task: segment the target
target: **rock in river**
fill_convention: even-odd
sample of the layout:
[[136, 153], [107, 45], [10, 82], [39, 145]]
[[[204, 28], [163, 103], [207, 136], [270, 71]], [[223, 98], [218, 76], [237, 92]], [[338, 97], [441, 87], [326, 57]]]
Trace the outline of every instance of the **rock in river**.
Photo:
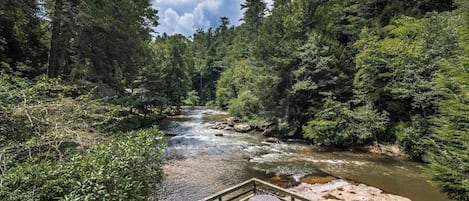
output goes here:
[[309, 184], [303, 183], [298, 186], [289, 189], [300, 194], [312, 200], [322, 201], [333, 200], [342, 200], [365, 201], [375, 200], [384, 201], [410, 201], [410, 199], [400, 196], [386, 193], [379, 189], [374, 187], [368, 186], [364, 184], [356, 184], [342, 179], [338, 179], [324, 184]]
[[263, 141], [270, 143], [280, 143], [280, 140], [278, 138], [272, 137], [270, 137], [266, 139]]
[[235, 124], [240, 122], [240, 120], [238, 118], [234, 117], [229, 117], [225, 119], [224, 118], [224, 123], [225, 123], [230, 126], [234, 126]]
[[235, 125], [234, 126], [234, 130], [238, 132], [248, 132], [252, 130], [252, 128], [250, 124], [244, 123], [240, 123]]

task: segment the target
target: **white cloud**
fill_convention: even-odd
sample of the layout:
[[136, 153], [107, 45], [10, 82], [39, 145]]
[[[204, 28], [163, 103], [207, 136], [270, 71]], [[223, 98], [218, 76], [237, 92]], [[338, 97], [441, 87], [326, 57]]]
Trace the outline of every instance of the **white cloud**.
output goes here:
[[[239, 25], [242, 12], [239, 5], [246, 0], [153, 0], [153, 6], [158, 9], [160, 18], [160, 25], [155, 29], [159, 34], [166, 33], [170, 35], [178, 33], [188, 36], [192, 35], [197, 28], [206, 29], [218, 26], [219, 18], [225, 16], [229, 18], [232, 25]], [[268, 4], [272, 4], [273, 0], [265, 0]]]
[[263, 1], [267, 4], [267, 8], [271, 9], [273, 5], [274, 1], [273, 3], [274, 0], [265, 0]]
[[191, 34], [194, 30], [194, 15], [190, 13], [186, 13], [181, 16], [174, 10], [171, 8], [169, 8], [164, 11], [164, 15], [160, 21], [161, 25], [159, 26], [165, 29], [172, 30], [172, 32], [168, 32], [168, 34], [179, 33], [186, 35]]
[[153, 6], [159, 11], [160, 21], [159, 19], [160, 24], [155, 30], [160, 34], [165, 32], [170, 35], [178, 33], [188, 36], [193, 34], [197, 28], [206, 29], [213, 26], [218, 26], [218, 17], [226, 16], [236, 22], [239, 18], [238, 13], [240, 13], [239, 5], [242, 0], [153, 0]]

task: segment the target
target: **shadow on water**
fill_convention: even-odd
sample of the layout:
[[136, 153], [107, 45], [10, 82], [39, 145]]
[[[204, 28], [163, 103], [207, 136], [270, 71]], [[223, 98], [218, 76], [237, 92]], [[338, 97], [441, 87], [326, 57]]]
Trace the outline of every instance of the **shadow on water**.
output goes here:
[[176, 136], [168, 137], [168, 146], [165, 151], [163, 168], [164, 172], [164, 179], [157, 187], [153, 200], [184, 201], [199, 200], [211, 194], [253, 177], [259, 178], [284, 187], [289, 187], [305, 182], [324, 183], [336, 178], [343, 178], [348, 179], [380, 188], [387, 192], [407, 197], [415, 201], [443, 201], [448, 199], [428, 182], [428, 178], [422, 173], [423, 165], [406, 161], [401, 161], [376, 155], [335, 151], [318, 151], [317, 147], [296, 143], [286, 143], [276, 144], [264, 143], [258, 136], [230, 131], [225, 131], [210, 129], [209, 127], [213, 121], [219, 121], [226, 117], [226, 114], [220, 111], [200, 107], [191, 109], [186, 108], [182, 115], [166, 119], [160, 123], [160, 129]]

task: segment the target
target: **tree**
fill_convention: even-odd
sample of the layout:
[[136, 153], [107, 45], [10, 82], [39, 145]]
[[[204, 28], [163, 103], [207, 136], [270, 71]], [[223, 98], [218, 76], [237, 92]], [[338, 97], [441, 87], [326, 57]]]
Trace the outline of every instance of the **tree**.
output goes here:
[[351, 110], [350, 103], [343, 103], [332, 100], [330, 97], [325, 99], [325, 104], [321, 111], [303, 127], [305, 137], [314, 141], [313, 142], [327, 145], [331, 145], [343, 147], [353, 147], [359, 145], [363, 145], [373, 141], [377, 143], [377, 135], [381, 132], [385, 131], [387, 122], [389, 121], [386, 113], [381, 113], [373, 108], [372, 104], [366, 103]]
[[51, 0], [54, 5], [50, 12], [52, 21], [52, 33], [50, 44], [48, 74], [50, 78], [61, 77], [72, 79], [85, 78], [92, 80], [99, 80], [118, 88], [130, 83], [138, 68], [144, 65], [148, 52], [146, 47], [150, 37], [151, 27], [157, 25], [157, 11], [152, 8], [149, 2], [145, 0], [133, 1], [128, 0], [114, 1], [107, 0], [101, 4], [93, 1], [67, 0]]
[[229, 68], [223, 72], [217, 84], [217, 105], [221, 107], [227, 107], [231, 115], [233, 115], [248, 121], [270, 121], [272, 118], [270, 109], [264, 107], [262, 99], [266, 99], [271, 96], [270, 90], [265, 90], [274, 87], [275, 81], [275, 77], [265, 68], [261, 62], [251, 59], [244, 59], [246, 60], [241, 60], [235, 63]]
[[308, 41], [295, 52], [299, 60], [301, 61], [297, 69], [293, 70], [293, 83], [291, 91], [292, 95], [292, 102], [297, 102], [298, 106], [296, 115], [302, 115], [309, 112], [315, 112], [321, 109], [323, 103], [322, 100], [328, 96], [332, 96], [343, 99], [342, 97], [346, 92], [351, 93], [351, 88], [342, 87], [347, 86], [346, 82], [349, 80], [347, 75], [340, 66], [340, 58], [342, 48], [338, 42], [323, 35], [314, 32], [309, 35]]
[[454, 17], [446, 17], [442, 19], [453, 19], [446, 22], [447, 26], [454, 28], [452, 33], [457, 33], [459, 40], [458, 42], [459, 48], [454, 56], [445, 59], [440, 63], [441, 71], [437, 77], [435, 87], [437, 92], [441, 97], [436, 104], [439, 106], [438, 112], [432, 121], [433, 139], [433, 147], [430, 151], [430, 157], [433, 179], [439, 188], [444, 192], [452, 199], [464, 201], [469, 199], [469, 115], [469, 60], [467, 56], [469, 53], [469, 5], [467, 2], [460, 5], [461, 7]]
[[266, 12], [266, 3], [262, 0], [246, 0], [245, 3], [241, 4], [241, 9], [244, 10], [242, 21], [243, 19], [244, 23], [237, 29], [238, 33], [234, 39], [233, 53], [235, 53], [235, 58], [247, 58], [253, 55], [255, 41], [257, 40], [257, 34], [260, 28], [263, 23]]
[[52, 18], [52, 33], [51, 35], [50, 46], [48, 68], [48, 74], [49, 78], [56, 78], [60, 76], [68, 76], [70, 69], [65, 69], [70, 67], [72, 64], [69, 59], [70, 55], [69, 51], [72, 51], [72, 40], [77, 38], [74, 28], [78, 24], [76, 17], [78, 14], [80, 5], [80, 1], [76, 0], [56, 0], [54, 6]]
[[255, 65], [254, 61], [250, 60], [240, 60], [224, 72], [222, 73], [221, 77], [218, 82], [217, 87], [217, 105], [221, 107], [225, 107], [229, 105], [230, 101], [237, 98], [241, 93], [243, 91], [248, 90], [252, 90], [254, 86], [256, 79], [255, 69]]
[[[178, 35], [170, 36], [164, 35], [157, 38], [150, 46], [152, 53], [153, 62], [149, 66], [148, 72], [142, 72], [147, 74], [141, 76], [145, 79], [140, 82], [146, 85], [145, 90], [150, 93], [146, 97], [155, 101], [156, 105], [167, 104], [170, 106], [175, 106], [179, 111], [183, 103], [182, 101], [190, 89], [189, 65], [190, 63], [188, 48], [189, 41], [182, 35]], [[161, 85], [152, 85], [157, 83]]]
[[0, 71], [3, 70], [7, 72], [30, 78], [31, 79], [45, 72], [45, 66], [47, 62], [47, 40], [48, 34], [45, 20], [40, 17], [39, 13], [40, 7], [37, 1], [33, 0], [18, 1], [12, 0], [7, 0], [0, 2]]
[[131, 93], [138, 98], [131, 104], [135, 106], [143, 112], [146, 118], [147, 113], [153, 108], [158, 108], [160, 113], [162, 113], [164, 107], [167, 103], [166, 90], [164, 80], [163, 63], [164, 65], [164, 46], [160, 43], [150, 43], [149, 45], [151, 62], [142, 67], [139, 71], [138, 74], [132, 84], [133, 87]]
[[[405, 119], [414, 114], [428, 115], [432, 113], [436, 96], [433, 91], [434, 78], [438, 68], [436, 63], [437, 59], [445, 54], [447, 44], [435, 44], [431, 39], [437, 34], [426, 28], [433, 22], [428, 19], [417, 19], [409, 17], [403, 17], [395, 20], [385, 28], [386, 37], [382, 39], [376, 34], [376, 31], [365, 28], [362, 32], [361, 39], [354, 44], [360, 50], [356, 57], [357, 71], [355, 75], [354, 85], [358, 93], [365, 96], [376, 105], [379, 110], [385, 110], [391, 113], [391, 119], [396, 120]], [[433, 47], [427, 46], [421, 44], [433, 44]]]

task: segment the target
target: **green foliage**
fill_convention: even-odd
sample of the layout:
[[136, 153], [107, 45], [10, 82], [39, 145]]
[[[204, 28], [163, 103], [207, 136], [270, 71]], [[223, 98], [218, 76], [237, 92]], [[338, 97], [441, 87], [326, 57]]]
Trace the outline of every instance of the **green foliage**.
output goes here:
[[430, 111], [436, 96], [433, 92], [433, 79], [437, 70], [434, 58], [429, 57], [430, 48], [424, 48], [429, 33], [427, 27], [430, 22], [428, 19], [416, 19], [408, 17], [403, 17], [395, 20], [385, 28], [386, 37], [382, 39], [374, 32], [366, 28], [362, 31], [361, 39], [354, 44], [361, 51], [356, 57], [357, 69], [354, 84], [359, 93], [366, 95], [369, 100], [375, 103], [379, 103], [378, 109], [390, 111], [392, 118], [397, 119], [405, 117], [408, 110], [413, 109], [414, 111], [424, 115]]
[[255, 119], [257, 113], [258, 115], [259, 111], [259, 107], [257, 98], [250, 90], [246, 90], [241, 92], [237, 98], [230, 100], [229, 106], [229, 110], [228, 110], [230, 114], [231, 115], [242, 118], [244, 120], [248, 120]]
[[454, 32], [458, 34], [458, 40], [459, 49], [453, 57], [444, 59], [441, 63], [441, 71], [436, 80], [436, 91], [441, 97], [437, 104], [439, 106], [438, 115], [435, 116], [432, 122], [433, 140], [434, 140], [433, 147], [430, 151], [430, 159], [432, 170], [433, 180], [440, 189], [448, 195], [452, 199], [464, 201], [469, 200], [469, 105], [469, 60], [467, 55], [469, 55], [469, 23], [469, 4], [465, 1], [461, 6], [456, 15], [450, 18], [456, 20], [457, 24], [453, 25]]
[[47, 54], [48, 38], [47, 27], [44, 19], [39, 17], [36, 13], [40, 10], [38, 1], [32, 0], [16, 1], [14, 0], [5, 0], [0, 3], [0, 70], [5, 70], [23, 77], [33, 78], [45, 72], [47, 59]]
[[217, 105], [221, 107], [228, 107], [230, 114], [249, 121], [264, 121], [271, 117], [268, 113], [271, 112], [269, 108], [264, 108], [264, 106], [261, 99], [266, 98], [270, 96], [268, 89], [273, 86], [275, 78], [263, 67], [261, 63], [251, 59], [243, 59], [235, 63], [222, 74], [217, 86]]
[[183, 101], [184, 104], [186, 105], [195, 106], [199, 105], [200, 101], [200, 97], [198, 95], [197, 91], [193, 90], [189, 92]]
[[[435, 183], [453, 199], [468, 200], [468, 96], [468, 5], [466, 1], [438, 0], [328, 0], [276, 0], [269, 11], [264, 1], [248, 0], [242, 3], [243, 23], [237, 27], [229, 27], [229, 18], [221, 17], [219, 27], [199, 30], [189, 39], [181, 35], [169, 36], [165, 34], [152, 38], [150, 34], [158, 19], [157, 12], [147, 0], [69, 0], [21, 1], [5, 0], [0, 3], [0, 171], [0, 195], [7, 200], [109, 200], [143, 199], [148, 193], [148, 179], [154, 176], [148, 169], [154, 161], [144, 161], [142, 157], [160, 158], [160, 150], [146, 149], [155, 143], [142, 136], [151, 136], [154, 130], [127, 133], [132, 139], [116, 134], [148, 125], [165, 114], [177, 114], [182, 104], [193, 105], [216, 104], [244, 120], [272, 125], [283, 136], [303, 133], [304, 137], [320, 144], [349, 147], [381, 142], [398, 143], [415, 159], [431, 162]], [[43, 78], [46, 66], [48, 76], [55, 79]]]
[[161, 171], [158, 166], [161, 162], [162, 148], [164, 144], [163, 135], [154, 128], [141, 130], [125, 133], [121, 139], [97, 145], [87, 151], [82, 155], [74, 155], [71, 159], [64, 161], [38, 161], [32, 160], [20, 163], [5, 172], [0, 176], [1, 182], [0, 199], [5, 200], [124, 200], [128, 199], [143, 200], [153, 191], [153, 183], [161, 179]]
[[339, 59], [341, 52], [341, 48], [339, 43], [333, 39], [330, 39], [323, 35], [315, 33], [311, 33], [307, 42], [296, 51], [301, 62], [298, 67], [292, 72], [293, 76], [293, 84], [291, 88], [292, 100], [296, 100], [300, 111], [300, 114], [306, 111], [317, 111], [321, 108], [323, 99], [327, 96], [342, 97], [349, 91], [351, 94], [351, 89], [346, 87], [347, 80], [349, 80], [347, 74], [340, 67], [340, 63]]
[[160, 178], [161, 171], [159, 167], [162, 148], [164, 146], [163, 135], [155, 128], [125, 133], [120, 131], [133, 129], [140, 124], [135, 124], [127, 128], [122, 126], [136, 117], [123, 106], [111, 104], [101, 99], [94, 99], [94, 91], [92, 87], [84, 85], [80, 86], [68, 84], [60, 80], [40, 77], [34, 82], [2, 72], [0, 82], [0, 105], [1, 109], [0, 116], [0, 200], [51, 200], [68, 199], [72, 200], [133, 199], [142, 200], [151, 193], [153, 183]]
[[153, 42], [149, 44], [150, 55], [149, 63], [145, 64], [141, 69], [131, 85], [132, 88], [128, 89], [130, 94], [136, 98], [129, 103], [145, 115], [155, 109], [159, 109], [159, 114], [163, 113], [163, 109], [166, 107], [176, 106], [177, 111], [183, 103], [183, 99], [189, 91], [190, 85], [189, 65], [192, 63], [189, 57], [189, 53], [188, 40], [180, 34], [173, 36], [163, 36], [159, 37]]
[[78, 1], [72, 0], [48, 0], [44, 2], [51, 4], [44, 10], [51, 20], [51, 31], [49, 55], [48, 76], [52, 78], [62, 77], [70, 79], [86, 79], [92, 81], [98, 80], [120, 89], [125, 85], [131, 83], [141, 66], [145, 65], [149, 57], [147, 45], [151, 38], [151, 26], [157, 25], [157, 11], [153, 9], [147, 0], [128, 0], [116, 1], [106, 0], [98, 2], [91, 0]]
[[423, 160], [426, 153], [431, 146], [431, 142], [430, 135], [431, 134], [429, 120], [419, 115], [413, 116], [409, 123], [400, 122], [396, 127], [396, 133], [397, 141], [410, 156], [412, 159], [419, 160]]
[[252, 90], [252, 87], [256, 87], [254, 84], [257, 78], [255, 73], [256, 65], [254, 61], [250, 60], [240, 60], [224, 72], [222, 74], [218, 82], [217, 89], [217, 105], [221, 107], [227, 106], [231, 100], [238, 97], [242, 91], [247, 90]]
[[353, 147], [359, 145], [363, 145], [373, 141], [376, 142], [378, 134], [384, 131], [389, 120], [386, 113], [380, 113], [373, 108], [371, 104], [367, 104], [351, 109], [349, 103], [341, 103], [328, 98], [325, 103], [323, 109], [311, 120], [303, 127], [304, 137], [312, 140], [316, 143], [345, 147]]
[[224, 71], [236, 61], [240, 58], [238, 51], [240, 50], [235, 47], [234, 41], [235, 34], [240, 32], [234, 28], [236, 27], [228, 27], [230, 22], [226, 17], [220, 17], [220, 26], [215, 29], [215, 30], [211, 28], [206, 31], [198, 30], [193, 36], [193, 40], [190, 44], [190, 49], [193, 55], [193, 68], [191, 73], [193, 89], [197, 90], [200, 97], [201, 105], [206, 104], [214, 103], [216, 98], [216, 89], [217, 81], [220, 77], [222, 72]]

